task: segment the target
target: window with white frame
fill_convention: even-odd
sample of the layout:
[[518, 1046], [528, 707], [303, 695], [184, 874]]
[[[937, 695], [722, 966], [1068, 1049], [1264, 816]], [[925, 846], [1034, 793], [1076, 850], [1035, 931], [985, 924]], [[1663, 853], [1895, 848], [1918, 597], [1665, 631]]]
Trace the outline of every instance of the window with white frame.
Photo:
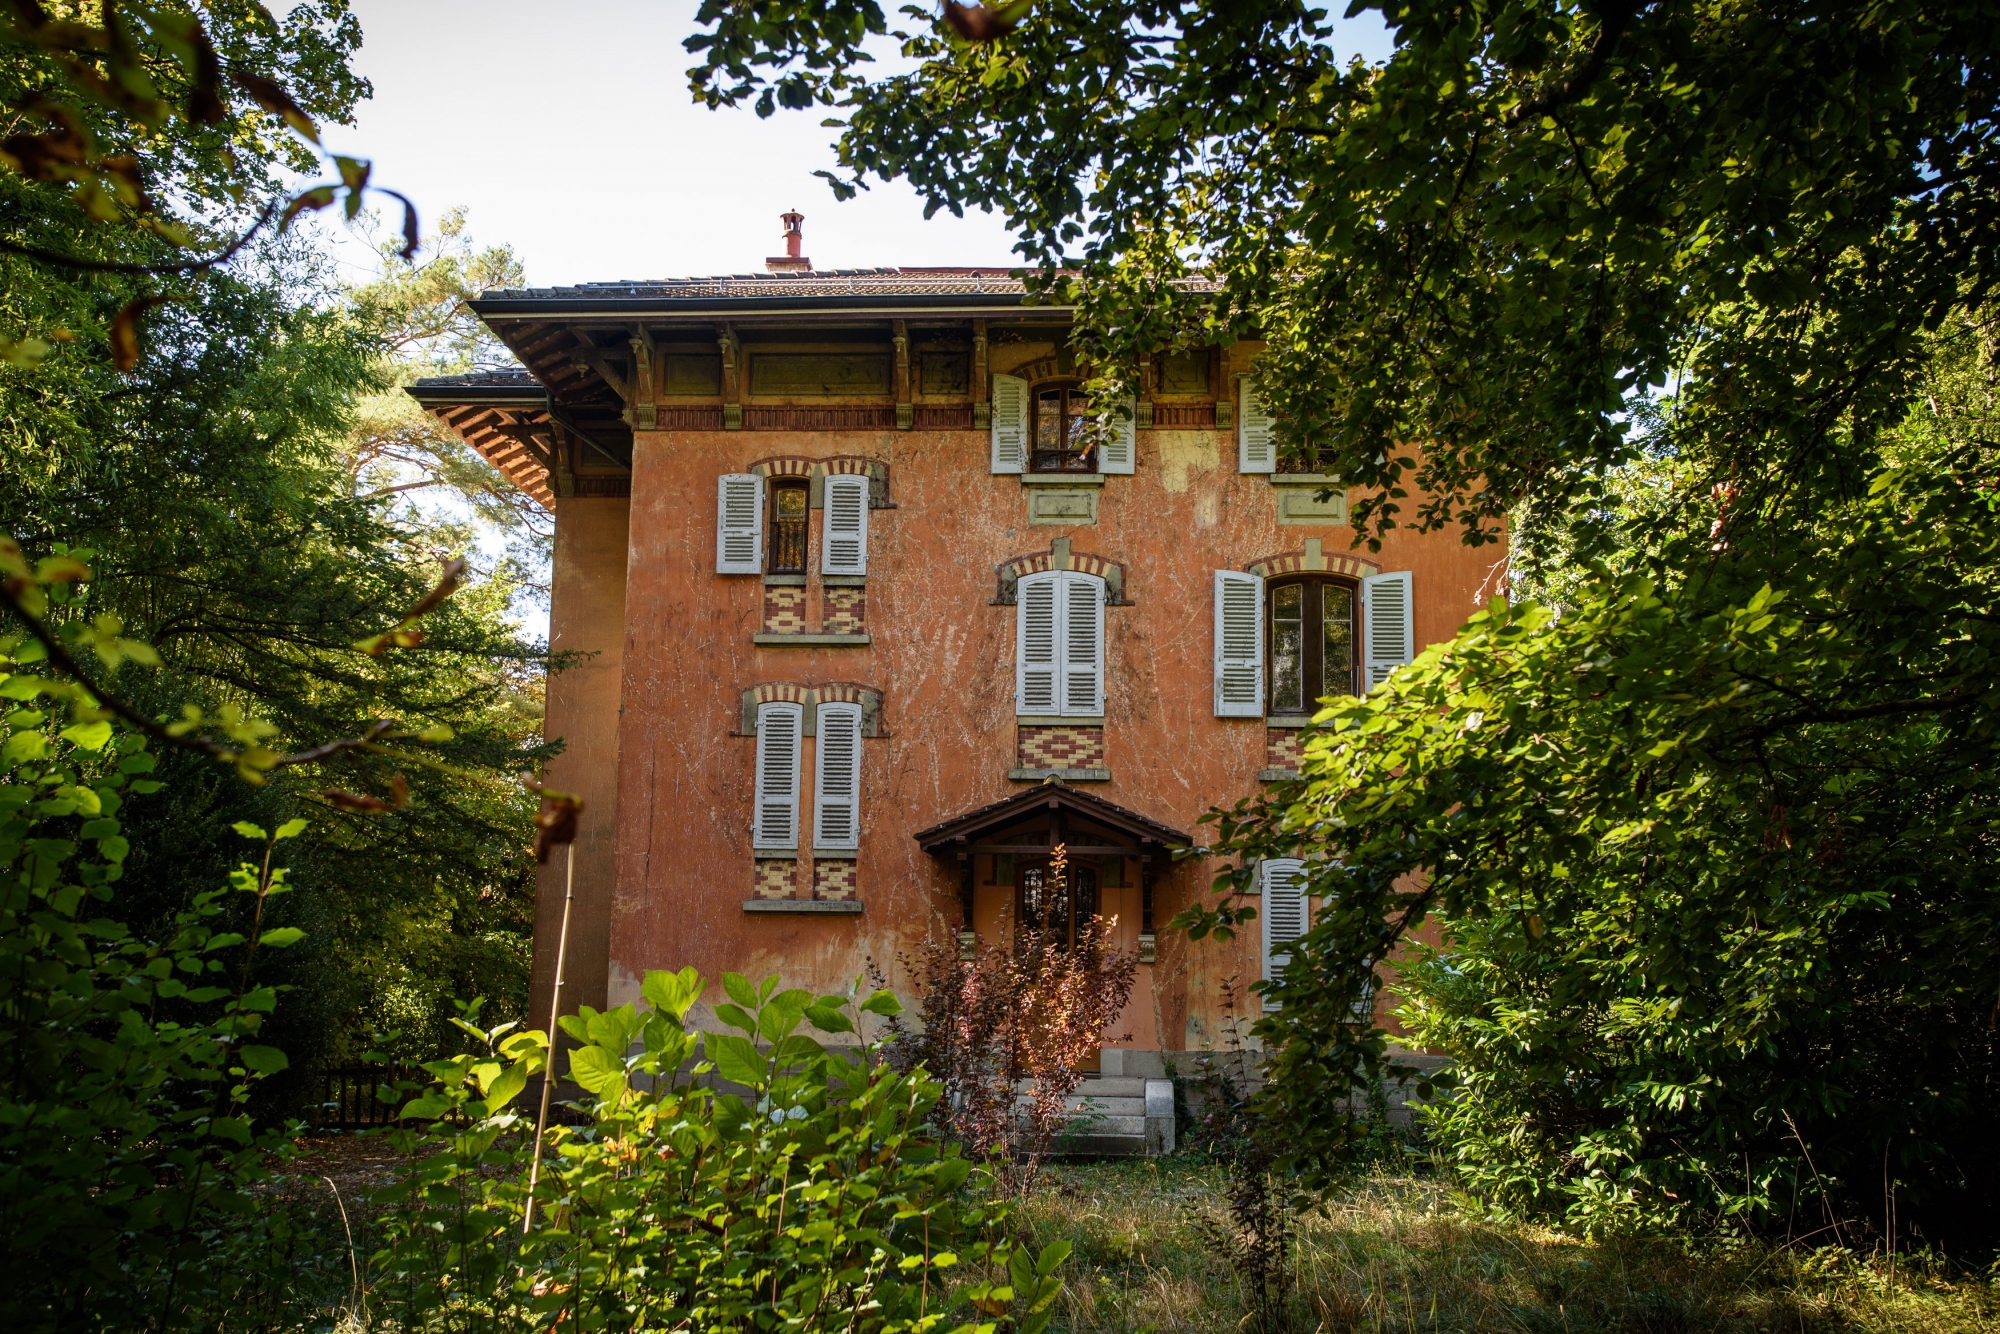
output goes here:
[[[1258, 874], [1261, 899], [1263, 978], [1266, 983], [1276, 982], [1291, 958], [1292, 945], [1307, 929], [1308, 907], [1304, 890], [1303, 860], [1288, 858], [1274, 858], [1259, 863]], [[1281, 1008], [1278, 1001], [1266, 995], [1262, 1007], [1268, 1012]]]
[[821, 703], [817, 709], [813, 844], [816, 850], [858, 850], [862, 712], [859, 703]]
[[1104, 706], [1104, 580], [1096, 575], [1067, 571], [1044, 571], [1022, 576], [1017, 585], [1017, 715], [1028, 716], [1102, 717]]
[[753, 848], [794, 851], [798, 847], [800, 782], [803, 723], [803, 705], [793, 702], [766, 702], [756, 707], [757, 737], [753, 827]]

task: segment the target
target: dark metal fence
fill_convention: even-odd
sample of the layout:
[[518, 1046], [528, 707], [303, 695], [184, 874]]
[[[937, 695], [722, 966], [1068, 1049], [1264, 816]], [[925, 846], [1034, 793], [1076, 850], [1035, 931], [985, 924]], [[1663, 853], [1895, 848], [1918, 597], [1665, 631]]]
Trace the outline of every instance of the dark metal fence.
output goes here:
[[428, 1083], [428, 1074], [413, 1066], [366, 1065], [328, 1068], [323, 1072], [323, 1095], [319, 1104], [319, 1128], [347, 1130], [372, 1128], [393, 1123], [402, 1100], [408, 1093], [397, 1093], [395, 1101], [383, 1102], [377, 1093], [382, 1085], [403, 1082]]

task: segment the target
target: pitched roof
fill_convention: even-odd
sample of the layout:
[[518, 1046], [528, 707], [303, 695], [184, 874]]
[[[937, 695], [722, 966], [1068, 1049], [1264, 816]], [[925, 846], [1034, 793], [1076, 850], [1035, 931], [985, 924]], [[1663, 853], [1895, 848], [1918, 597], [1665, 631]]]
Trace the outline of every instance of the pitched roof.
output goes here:
[[1061, 783], [1045, 783], [961, 814], [913, 835], [923, 850], [935, 853], [958, 850], [954, 845], [967, 844], [980, 835], [1004, 829], [1052, 808], [1066, 809], [1144, 842], [1171, 846], [1191, 846], [1194, 841], [1189, 835], [1090, 793]]

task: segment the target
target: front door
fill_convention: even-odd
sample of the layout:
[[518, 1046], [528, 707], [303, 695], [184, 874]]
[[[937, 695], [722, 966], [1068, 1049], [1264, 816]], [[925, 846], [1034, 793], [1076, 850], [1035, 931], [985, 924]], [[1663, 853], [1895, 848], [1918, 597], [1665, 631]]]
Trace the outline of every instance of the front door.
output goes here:
[[[1073, 948], [1100, 909], [1097, 868], [1069, 862], [1064, 884], [1053, 883], [1049, 861], [1016, 863], [1015, 921], [1046, 928], [1055, 935], [1059, 947]], [[1101, 1051], [1095, 1050], [1079, 1066], [1084, 1072], [1095, 1074], [1101, 1069]]]

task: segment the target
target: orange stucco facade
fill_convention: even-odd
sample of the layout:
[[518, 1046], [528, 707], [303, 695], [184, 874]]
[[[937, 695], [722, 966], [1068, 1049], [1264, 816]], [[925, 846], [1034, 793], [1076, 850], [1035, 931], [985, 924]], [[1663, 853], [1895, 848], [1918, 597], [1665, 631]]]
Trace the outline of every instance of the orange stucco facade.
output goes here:
[[[927, 932], [999, 931], [1028, 845], [1047, 838], [1052, 816], [1024, 812], [1009, 828], [926, 848], [918, 834], [1045, 785], [1051, 766], [1031, 756], [1016, 703], [1017, 605], [1000, 569], [1118, 570], [1102, 613], [1102, 714], [1080, 724], [1095, 752], [1058, 780], [1151, 825], [1202, 838], [1202, 813], [1258, 792], [1283, 752], [1284, 720], [1217, 716], [1217, 571], [1308, 569], [1339, 579], [1407, 570], [1415, 649], [1448, 637], [1492, 592], [1493, 556], [1445, 534], [1389, 533], [1379, 551], [1360, 550], [1322, 485], [1241, 469], [1237, 434], [1258, 346], [1250, 342], [1214, 352], [1205, 404], [1147, 403], [1131, 439], [1130, 471], [1053, 479], [994, 471], [993, 388], [1018, 371], [1030, 389], [1066, 365], [1059, 314], [992, 299], [984, 279], [960, 309], [859, 310], [830, 283], [771, 308], [667, 288], [598, 315], [599, 291], [499, 295], [480, 309], [548, 390], [545, 414], [521, 406], [491, 414], [488, 455], [519, 439], [557, 499], [551, 646], [585, 656], [550, 681], [546, 729], [566, 742], [548, 777], [587, 802], [577, 849], [565, 1006], [633, 1001], [646, 970], [694, 965], [709, 977], [731, 970], [822, 990], [843, 989], [870, 966], [903, 986], [903, 958]], [[1176, 1053], [1216, 1048], [1223, 982], [1255, 982], [1263, 968], [1258, 935], [1191, 943], [1163, 927], [1178, 909], [1208, 889], [1215, 863], [1169, 859], [1158, 835], [1124, 849], [1089, 831], [1101, 912], [1144, 961], [1128, 1012], [1106, 1037], [1106, 1070], [1153, 1074]], [[800, 737], [797, 853], [753, 849], [757, 698], [861, 698], [874, 710], [860, 746], [857, 846], [816, 857], [812, 824], [818, 735]], [[815, 480], [803, 578], [718, 571], [718, 478], [825, 473], [837, 459], [873, 478], [862, 577], [822, 575], [823, 481]], [[885, 380], [801, 397], [756, 394], [758, 346], [883, 360]], [[555, 858], [543, 869], [537, 922], [535, 1023], [545, 1023], [566, 868]], [[714, 392], [672, 400], [674, 348], [720, 347]], [[909, 355], [928, 338], [973, 369], [942, 404]], [[585, 417], [593, 391], [606, 411]]]

